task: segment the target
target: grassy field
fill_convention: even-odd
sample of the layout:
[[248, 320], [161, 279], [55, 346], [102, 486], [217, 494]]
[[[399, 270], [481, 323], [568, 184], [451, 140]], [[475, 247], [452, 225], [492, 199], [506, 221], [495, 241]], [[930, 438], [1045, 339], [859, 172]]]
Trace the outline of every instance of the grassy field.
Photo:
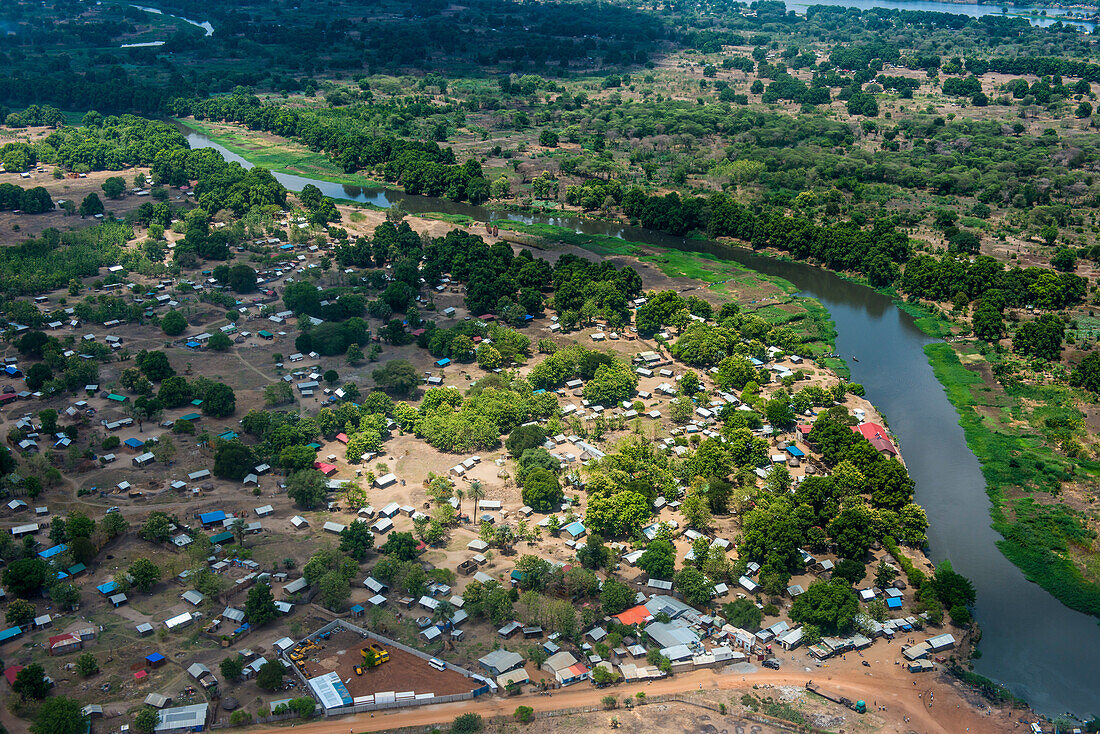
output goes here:
[[[842, 359], [820, 357], [833, 351], [836, 337], [835, 324], [824, 307], [814, 299], [793, 296], [798, 289], [786, 280], [757, 272], [732, 261], [723, 260], [714, 255], [659, 248], [649, 245], [606, 236], [577, 233], [570, 229], [544, 224], [528, 224], [513, 222], [498, 222], [502, 229], [582, 248], [601, 255], [633, 256], [658, 268], [664, 275], [674, 278], [688, 278], [708, 284], [708, 290], [733, 298], [737, 289], [742, 295], [756, 291], [774, 293], [777, 288], [780, 295], [748, 300], [744, 308], [774, 325], [789, 327], [804, 338], [807, 351], [817, 357], [824, 366], [847, 378], [850, 372]], [[451, 220], [443, 214], [436, 218]]]
[[1096, 569], [1095, 533], [1088, 528], [1086, 516], [1061, 498], [1064, 485], [1079, 482], [1094, 486], [1100, 471], [1100, 463], [1066, 457], [1052, 450], [1041, 430], [1061, 423], [1055, 413], [1068, 411], [1063, 397], [1056, 394], [1065, 388], [1019, 386], [1000, 391], [987, 387], [980, 374], [965, 367], [952, 345], [934, 344], [925, 347], [931, 366], [957, 411], [969, 446], [980, 461], [992, 504], [993, 527], [1004, 537], [997, 545], [1026, 575], [1066, 605], [1081, 612], [1100, 616], [1100, 579], [1090, 572]]
[[386, 184], [358, 175], [346, 174], [324, 154], [311, 151], [300, 144], [249, 130], [242, 126], [195, 120], [189, 118], [176, 120], [182, 125], [208, 137], [215, 142], [256, 165], [276, 172], [297, 175], [335, 183], [359, 186], [380, 186]]

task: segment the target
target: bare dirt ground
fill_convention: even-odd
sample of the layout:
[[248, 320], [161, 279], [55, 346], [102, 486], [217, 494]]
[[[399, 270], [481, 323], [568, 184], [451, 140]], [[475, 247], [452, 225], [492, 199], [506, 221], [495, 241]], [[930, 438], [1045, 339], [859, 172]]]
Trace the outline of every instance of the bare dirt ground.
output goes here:
[[[536, 712], [597, 705], [609, 693], [621, 700], [642, 691], [648, 696], [696, 691], [708, 692], [710, 700], [731, 705], [731, 716], [737, 718], [742, 693], [776, 697], [784, 694], [777, 687], [801, 687], [811, 678], [825, 693], [868, 702], [866, 719], [838, 707], [834, 715], [845, 717], [837, 726], [844, 731], [871, 731], [893, 734], [955, 734], [968, 731], [974, 734], [1000, 734], [1017, 729], [1019, 712], [989, 708], [940, 674], [916, 678], [899, 666], [873, 658], [873, 647], [867, 657], [874, 664], [873, 672], [866, 672], [855, 660], [827, 664], [827, 671], [769, 671], [744, 674], [725, 671], [698, 671], [644, 684], [625, 685], [603, 690], [579, 686], [557, 691], [550, 697], [534, 694], [407, 709], [389, 713], [361, 714], [337, 720], [298, 725], [294, 731], [306, 734], [385, 731], [408, 726], [443, 725], [462, 713], [475, 712], [485, 717], [510, 716], [518, 705], [530, 705]], [[664, 728], [650, 716], [648, 707], [637, 712], [643, 718], [637, 731], [654, 731]], [[539, 720], [539, 730], [564, 731], [555, 719]], [[593, 728], [604, 728], [610, 713], [590, 715]], [[684, 704], [667, 704], [670, 710], [684, 711]], [[854, 729], [855, 722], [868, 724]], [[275, 728], [258, 731], [279, 731]]]
[[[90, 193], [96, 193], [103, 202], [105, 210], [121, 218], [144, 203], [152, 201], [150, 197], [140, 197], [130, 193], [135, 175], [139, 171], [148, 173], [148, 169], [128, 169], [124, 171], [104, 171], [87, 173], [86, 178], [54, 178], [51, 167], [47, 167], [43, 173], [32, 168], [29, 178], [23, 178], [17, 173], [0, 172], [0, 183], [13, 183], [25, 189], [41, 186], [47, 190], [55, 203], [65, 200], [73, 201], [76, 206]], [[64, 230], [77, 229], [95, 224], [102, 220], [91, 217], [70, 216], [59, 207], [52, 211], [33, 215], [18, 215], [11, 212], [0, 212], [0, 244], [12, 244], [37, 235], [49, 228]], [[106, 178], [122, 176], [127, 184], [127, 192], [119, 199], [107, 199], [101, 187]]]
[[454, 671], [437, 671], [421, 658], [391, 646], [387, 648], [390, 655], [390, 660], [372, 669], [365, 669], [362, 675], [357, 675], [353, 669], [363, 663], [360, 651], [369, 641], [350, 631], [344, 630], [321, 642], [321, 652], [310, 656], [304, 670], [308, 679], [331, 672], [338, 672], [353, 698], [383, 692], [395, 692], [414, 691], [418, 693], [433, 693], [439, 696], [466, 693], [481, 685]]

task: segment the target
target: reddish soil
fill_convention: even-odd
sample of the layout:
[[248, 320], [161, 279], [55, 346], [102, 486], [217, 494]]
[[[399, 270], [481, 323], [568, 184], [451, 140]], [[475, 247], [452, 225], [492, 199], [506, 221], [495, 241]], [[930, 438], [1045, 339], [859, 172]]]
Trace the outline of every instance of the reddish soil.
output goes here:
[[333, 671], [338, 672], [353, 698], [382, 692], [414, 691], [418, 693], [433, 693], [440, 696], [466, 693], [481, 685], [454, 671], [438, 671], [421, 658], [390, 646], [383, 646], [390, 651], [390, 660], [357, 676], [354, 669], [362, 660], [360, 649], [370, 643], [351, 631], [346, 630], [333, 634], [327, 641], [321, 642], [321, 655], [313, 655], [305, 667], [306, 677], [316, 677]]

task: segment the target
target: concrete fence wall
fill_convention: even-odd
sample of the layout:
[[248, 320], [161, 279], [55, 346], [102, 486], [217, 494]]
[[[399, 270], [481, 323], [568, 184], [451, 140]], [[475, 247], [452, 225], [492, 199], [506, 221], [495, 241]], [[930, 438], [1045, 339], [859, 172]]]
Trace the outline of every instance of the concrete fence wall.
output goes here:
[[[327, 717], [391, 709], [445, 703], [473, 699], [476, 693], [472, 691], [467, 693], [435, 696], [425, 699], [413, 699], [383, 703], [351, 705], [325, 710], [323, 714]], [[304, 638], [316, 640], [322, 635], [339, 627], [343, 628], [386, 646], [398, 649], [427, 661], [434, 659], [431, 655], [365, 629], [345, 619], [335, 619]], [[312, 696], [312, 691], [305, 677], [296, 665], [291, 666], [302, 685], [304, 693]], [[474, 673], [451, 663], [447, 663], [447, 669], [456, 671], [467, 678], [474, 679]]]

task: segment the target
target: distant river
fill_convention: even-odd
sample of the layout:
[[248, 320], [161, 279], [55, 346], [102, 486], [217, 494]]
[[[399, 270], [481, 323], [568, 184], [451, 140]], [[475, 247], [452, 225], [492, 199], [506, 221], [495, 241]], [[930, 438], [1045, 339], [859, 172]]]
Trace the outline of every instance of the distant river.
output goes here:
[[204, 30], [206, 36], [211, 36], [214, 32], [214, 28], [211, 23], [207, 21], [201, 22], [196, 21], [180, 16], [173, 15], [156, 8], [132, 4], [131, 7], [151, 13], [159, 15], [167, 15]]
[[[825, 5], [857, 8], [864, 10], [875, 8], [938, 12], [979, 17], [990, 15], [1001, 15], [1001, 5], [983, 5], [942, 2], [933, 0], [784, 0], [787, 9], [804, 15], [807, 8], [813, 5]], [[1017, 16], [1027, 18], [1032, 25], [1048, 27], [1058, 21], [1076, 26], [1090, 32], [1095, 29], [1096, 23], [1092, 21], [1059, 17], [1065, 15], [1070, 9], [1058, 8], [1003, 6], [1008, 8], [1007, 17]], [[1045, 10], [1046, 17], [1037, 16]]]
[[[788, 280], [805, 294], [822, 302], [836, 323], [838, 352], [850, 362], [852, 381], [864, 384], [868, 398], [883, 412], [898, 439], [915, 486], [916, 501], [927, 509], [932, 560], [950, 559], [956, 570], [972, 579], [978, 593], [975, 615], [982, 628], [981, 657], [975, 661], [975, 671], [1004, 684], [1039, 711], [1054, 716], [1069, 712], [1083, 718], [1100, 713], [1100, 629], [1096, 619], [1067, 608], [1025, 577], [1000, 552], [994, 543], [1001, 537], [990, 527], [990, 505], [979, 463], [967, 446], [957, 415], [928, 363], [922, 347], [935, 341], [917, 329], [913, 319], [876, 291], [843, 279], [832, 272], [803, 263], [778, 260], [712, 241], [678, 238], [652, 230], [566, 216], [530, 215], [407, 194], [387, 188], [349, 186], [278, 173], [273, 175], [292, 192], [314, 183], [325, 195], [387, 207], [399, 202], [408, 213], [443, 212], [466, 215], [483, 222], [498, 219], [565, 226], [581, 233], [610, 236], [675, 249], [706, 252]], [[248, 162], [202, 135], [181, 127], [192, 148], [215, 148], [227, 159], [251, 168]]]

